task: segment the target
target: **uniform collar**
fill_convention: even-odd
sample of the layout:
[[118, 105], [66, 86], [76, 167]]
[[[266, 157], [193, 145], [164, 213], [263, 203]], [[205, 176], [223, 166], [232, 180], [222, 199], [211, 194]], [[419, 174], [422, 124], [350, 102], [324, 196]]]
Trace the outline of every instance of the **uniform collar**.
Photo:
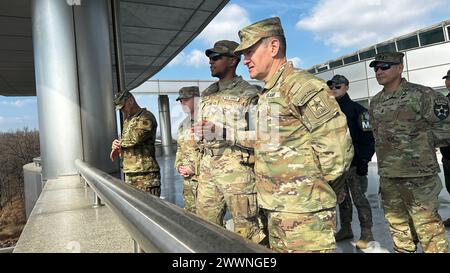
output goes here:
[[339, 105], [350, 102], [351, 100], [351, 99], [348, 94], [347, 92], [346, 94], [345, 94], [342, 96], [338, 98], [336, 98], [336, 102], [337, 101]]
[[394, 92], [388, 92], [383, 88], [382, 92], [384, 101], [385, 100], [387, 100], [391, 98], [395, 98], [400, 97], [403, 93], [403, 92], [407, 90], [407, 83], [408, 83], [405, 78], [402, 78], [400, 85], [397, 88]]
[[128, 117], [128, 119], [130, 119], [134, 117], [139, 116], [145, 109], [146, 108], [142, 108], [133, 115]]
[[263, 92], [266, 90], [269, 90], [273, 88], [278, 81], [285, 70], [288, 71], [293, 69], [293, 65], [292, 62], [289, 61], [280, 66], [280, 67], [267, 83], [265, 84]]
[[217, 82], [218, 90], [221, 91], [227, 89], [231, 89], [235, 87], [242, 79], [242, 77], [240, 76], [235, 75], [231, 80], [224, 82]]

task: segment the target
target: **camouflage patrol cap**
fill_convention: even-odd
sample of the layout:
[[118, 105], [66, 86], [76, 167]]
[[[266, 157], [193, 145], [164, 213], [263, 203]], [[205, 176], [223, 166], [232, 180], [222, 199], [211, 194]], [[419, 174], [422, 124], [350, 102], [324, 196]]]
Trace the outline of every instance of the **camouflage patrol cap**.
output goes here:
[[447, 76], [446, 74], [442, 79], [446, 79], [450, 77], [450, 70], [448, 70], [447, 72]]
[[345, 76], [337, 74], [338, 75], [333, 76], [333, 78], [332, 79], [327, 81], [327, 85], [330, 86], [334, 84], [342, 84], [349, 85], [349, 81], [348, 80]]
[[222, 55], [231, 56], [235, 56], [234, 51], [238, 45], [238, 43], [233, 41], [225, 40], [220, 40], [215, 43], [213, 48], [207, 49], [205, 52], [206, 56], [210, 58], [210, 55], [214, 53]]
[[235, 49], [235, 53], [238, 54], [254, 45], [259, 41], [264, 38], [276, 36], [284, 36], [284, 32], [279, 18], [274, 16], [273, 18], [269, 18], [255, 23], [244, 28], [239, 31], [240, 42], [239, 46]]
[[179, 97], [175, 100], [178, 101], [181, 99], [185, 99], [194, 97], [198, 97], [200, 96], [199, 87], [197, 86], [187, 86], [189, 87], [184, 87], [179, 90]]
[[400, 52], [381, 52], [383, 53], [379, 53], [375, 56], [375, 60], [370, 63], [369, 65], [370, 67], [374, 67], [377, 63], [381, 62], [382, 63], [399, 64], [403, 62], [404, 53]]
[[127, 89], [116, 94], [115, 98], [114, 99], [115, 108], [117, 111], [122, 109], [124, 105], [128, 98], [132, 96], [130, 92]]

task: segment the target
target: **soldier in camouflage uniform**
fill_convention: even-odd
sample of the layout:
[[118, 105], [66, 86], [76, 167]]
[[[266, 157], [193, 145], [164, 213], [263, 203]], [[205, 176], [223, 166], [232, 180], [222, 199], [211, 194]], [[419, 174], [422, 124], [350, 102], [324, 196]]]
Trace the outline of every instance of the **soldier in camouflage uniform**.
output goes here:
[[192, 127], [194, 123], [194, 114], [196, 109], [197, 99], [200, 95], [198, 86], [191, 86], [189, 87], [184, 87], [179, 90], [179, 97], [175, 100], [180, 101], [184, 112], [188, 115], [181, 123], [178, 128], [177, 150], [175, 164], [176, 169], [184, 179], [183, 188], [184, 208], [192, 213], [196, 213], [195, 205], [197, 193], [198, 173], [198, 166], [200, 153], [195, 141], [194, 135], [192, 131]]
[[340, 196], [345, 182], [340, 177], [349, 168], [353, 155], [353, 149], [345, 117], [335, 99], [327, 94], [329, 90], [324, 81], [304, 71], [295, 69], [291, 62], [286, 62], [286, 44], [283, 30], [279, 18], [275, 17], [258, 22], [246, 27], [239, 31], [241, 43], [235, 52], [244, 54], [244, 64], [248, 67], [251, 78], [264, 81], [265, 85], [257, 106], [257, 133], [255, 149], [255, 169], [258, 204], [263, 208], [268, 220], [270, 248], [279, 252], [334, 252], [336, 247], [334, 234], [336, 227], [336, 207], [337, 199], [335, 190]]
[[113, 162], [119, 155], [123, 160], [123, 170], [125, 177], [125, 183], [143, 191], [156, 196], [160, 197], [160, 168], [155, 157], [155, 143], [157, 123], [153, 114], [144, 108], [140, 108], [132, 94], [126, 90], [117, 94], [114, 101], [117, 110], [121, 110], [124, 115], [124, 120], [121, 140], [115, 139], [112, 143], [112, 149], [110, 157]]
[[253, 147], [248, 143], [241, 143], [237, 141], [227, 141], [224, 128], [227, 127], [241, 131], [249, 130], [250, 126], [249, 117], [249, 108], [256, 103], [258, 96], [256, 88], [234, 73], [241, 58], [232, 53], [238, 44], [232, 41], [224, 40], [215, 43], [213, 48], [206, 50], [206, 55], [209, 59], [210, 67], [212, 76], [219, 78], [219, 81], [212, 84], [202, 94], [199, 112], [199, 123], [194, 125], [194, 132], [198, 138], [202, 153], [200, 164], [200, 172], [198, 185], [196, 209], [199, 216], [222, 227], [226, 208], [230, 210], [234, 224], [234, 231], [244, 237], [259, 243], [260, 239], [257, 212], [257, 206], [254, 175], [253, 168], [254, 164]]
[[327, 85], [329, 86], [333, 96], [335, 97], [342, 111], [346, 116], [348, 125], [352, 139], [352, 143], [354, 148], [354, 157], [349, 171], [346, 175], [346, 189], [347, 195], [343, 203], [339, 205], [340, 224], [341, 228], [337, 233], [335, 237], [337, 242], [347, 239], [353, 238], [353, 234], [351, 225], [353, 209], [352, 198], [354, 204], [357, 209], [361, 230], [361, 236], [355, 245], [359, 248], [366, 248], [369, 241], [374, 241], [372, 230], [372, 213], [370, 205], [365, 193], [367, 185], [368, 164], [374, 153], [374, 139], [371, 126], [369, 120], [368, 110], [358, 103], [353, 101], [348, 94], [349, 86], [349, 81], [344, 75], [335, 75], [331, 80], [327, 81]]
[[370, 63], [370, 67], [374, 67], [378, 83], [384, 86], [383, 90], [373, 97], [370, 106], [370, 117], [376, 142], [375, 146], [378, 162], [378, 172], [380, 176], [380, 184], [385, 216], [389, 224], [390, 231], [396, 252], [416, 252], [416, 247], [412, 233], [416, 230], [423, 252], [448, 252], [448, 244], [445, 229], [438, 211], [439, 204], [438, 196], [442, 188], [441, 182], [438, 176], [439, 168], [436, 157], [435, 147], [450, 143], [450, 123], [448, 98], [428, 87], [411, 83], [402, 78], [404, 53], [397, 52], [391, 53], [380, 53], [376, 55], [375, 60]]

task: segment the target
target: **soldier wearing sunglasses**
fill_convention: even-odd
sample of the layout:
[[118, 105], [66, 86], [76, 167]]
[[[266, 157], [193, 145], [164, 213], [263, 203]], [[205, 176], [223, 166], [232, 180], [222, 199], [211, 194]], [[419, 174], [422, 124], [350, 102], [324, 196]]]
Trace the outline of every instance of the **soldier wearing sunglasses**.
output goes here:
[[354, 155], [350, 169], [346, 175], [346, 190], [347, 194], [343, 202], [339, 206], [340, 223], [341, 229], [336, 233], [335, 237], [337, 242], [354, 237], [351, 226], [352, 218], [352, 198], [358, 212], [358, 216], [361, 228], [361, 235], [356, 245], [359, 248], [366, 248], [368, 243], [374, 240], [372, 232], [372, 214], [370, 205], [365, 194], [367, 187], [367, 183], [368, 165], [374, 153], [374, 140], [368, 116], [368, 110], [359, 104], [353, 101], [348, 94], [349, 86], [349, 81], [345, 76], [339, 75], [335, 75], [332, 79], [327, 82], [332, 94], [336, 99], [342, 111], [346, 116], [348, 125], [352, 139], [352, 143], [354, 148]]
[[442, 188], [442, 184], [437, 174], [440, 170], [436, 158], [435, 147], [449, 145], [450, 133], [449, 102], [447, 98], [429, 87], [411, 83], [402, 77], [404, 54], [399, 52], [378, 53], [369, 66], [374, 68], [378, 83], [385, 88], [372, 98], [369, 111], [376, 143], [375, 148], [378, 160], [378, 172], [380, 176], [380, 186], [385, 216], [389, 224], [389, 228], [394, 244], [394, 251], [408, 253], [415, 252], [417, 248], [413, 234], [416, 230], [423, 252], [448, 252], [448, 242], [445, 229], [441, 218], [438, 212], [439, 203], [438, 196]]
[[238, 45], [235, 41], [222, 40], [215, 43], [213, 48], [208, 49], [205, 53], [209, 60], [211, 75], [220, 79], [208, 87], [202, 94], [199, 112], [197, 116], [198, 123], [194, 124], [193, 131], [198, 139], [201, 152], [200, 167], [198, 182], [196, 206], [196, 213], [201, 217], [220, 226], [224, 226], [223, 219], [227, 208], [229, 209], [233, 218], [235, 232], [244, 237], [260, 243], [256, 190], [253, 167], [254, 163], [253, 147], [251, 142], [236, 140], [230, 141], [230, 131], [225, 128], [242, 132], [250, 130], [250, 109], [254, 108], [258, 98], [258, 92], [256, 88], [236, 74], [236, 68], [241, 58], [233, 52]]

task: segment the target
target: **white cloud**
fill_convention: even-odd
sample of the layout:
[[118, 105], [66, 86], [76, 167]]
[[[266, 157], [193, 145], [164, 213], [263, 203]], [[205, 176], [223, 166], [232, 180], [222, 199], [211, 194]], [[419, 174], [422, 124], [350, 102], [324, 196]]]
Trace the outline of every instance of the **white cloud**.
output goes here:
[[199, 68], [197, 67], [207, 66], [209, 62], [209, 61], [204, 52], [200, 50], [196, 49], [191, 51], [191, 52], [187, 54], [183, 52], [182, 52], [175, 57], [168, 65], [169, 66], [181, 66], [179, 65], [194, 67]]
[[16, 107], [17, 108], [21, 108], [29, 104], [36, 103], [36, 99], [17, 99], [19, 100], [11, 101], [0, 101], [0, 105]]
[[17, 117], [6, 117], [0, 116], [0, 125], [13, 124], [22, 124], [26, 121], [30, 120], [30, 118], [29, 116]]
[[384, 0], [320, 0], [309, 15], [298, 21], [296, 25], [297, 29], [303, 29], [311, 31], [315, 34], [316, 39], [323, 40], [325, 44], [331, 46], [336, 52], [343, 48], [356, 47], [365, 47], [416, 30], [429, 24], [428, 20], [430, 14], [445, 5], [446, 0], [429, 0], [425, 3], [421, 0], [398, 0], [394, 1]]
[[176, 66], [184, 66], [197, 67], [208, 66], [209, 62], [208, 58], [205, 55], [204, 50], [212, 47], [214, 43], [220, 40], [231, 40], [239, 42], [238, 31], [242, 28], [250, 24], [251, 24], [247, 11], [242, 7], [236, 4], [229, 4], [221, 11], [201, 33], [198, 38], [205, 43], [205, 49], [202, 50], [195, 49], [188, 53], [183, 51], [176, 56], [168, 65], [169, 67]]
[[221, 40], [232, 40], [237, 42], [239, 41], [238, 32], [240, 29], [250, 24], [251, 23], [249, 18], [248, 13], [244, 8], [236, 4], [229, 4], [224, 8], [200, 34], [199, 38], [207, 42], [211, 47], [216, 41]]
[[303, 60], [301, 58], [297, 57], [294, 57], [287, 60], [290, 61], [293, 63], [294, 67], [298, 68], [299, 67], [303, 64]]

